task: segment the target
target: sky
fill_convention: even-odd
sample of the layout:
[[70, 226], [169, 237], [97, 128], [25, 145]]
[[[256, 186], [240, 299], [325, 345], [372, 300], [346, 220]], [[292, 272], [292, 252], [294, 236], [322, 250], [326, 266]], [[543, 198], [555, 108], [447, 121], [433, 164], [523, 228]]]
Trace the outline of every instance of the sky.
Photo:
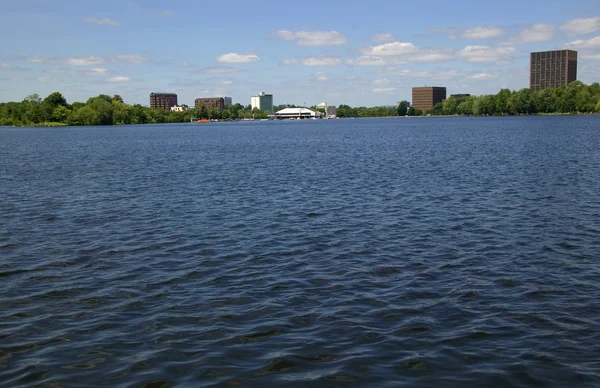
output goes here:
[[55, 91], [61, 92], [69, 102], [82, 101], [100, 94], [120, 94], [127, 103], [148, 105], [150, 92], [172, 92], [178, 94], [179, 104], [192, 105], [197, 97], [231, 96], [234, 103], [249, 104], [251, 96], [260, 92], [274, 94], [274, 104], [316, 105], [324, 102], [330, 105], [372, 106], [393, 105], [402, 100], [410, 101], [412, 86], [446, 86], [448, 94], [467, 93], [474, 95], [496, 93], [502, 88], [517, 90], [529, 86], [529, 52], [568, 48], [579, 52], [578, 79], [588, 84], [600, 80], [600, 0], [435, 0], [406, 2], [395, 0], [296, 1], [248, 0], [182, 0], [176, 1], [136, 0], [1, 0], [0, 33], [3, 39], [0, 51], [0, 102], [20, 101], [34, 92], [43, 97]]

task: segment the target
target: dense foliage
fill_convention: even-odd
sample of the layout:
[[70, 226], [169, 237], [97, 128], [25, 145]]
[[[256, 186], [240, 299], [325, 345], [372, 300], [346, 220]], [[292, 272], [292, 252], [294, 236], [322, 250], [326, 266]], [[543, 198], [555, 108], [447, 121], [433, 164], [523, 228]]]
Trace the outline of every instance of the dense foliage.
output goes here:
[[[222, 110], [201, 106], [181, 112], [172, 112], [146, 107], [138, 104], [132, 105], [126, 104], [120, 96], [101, 95], [88, 99], [86, 103], [76, 102], [69, 104], [59, 92], [53, 92], [43, 100], [36, 94], [27, 97], [21, 102], [0, 103], [0, 125], [8, 126], [35, 125], [103, 125], [188, 122], [194, 119], [208, 119], [229, 120], [249, 118], [263, 119], [267, 117], [268, 113], [239, 104], [233, 104]], [[438, 103], [431, 111], [423, 112], [408, 106], [406, 102], [401, 102], [397, 108], [389, 107], [351, 107], [347, 105], [340, 105], [337, 109], [337, 117], [377, 117], [435, 115], [516, 115], [589, 113], [600, 112], [600, 84], [596, 83], [586, 85], [578, 81], [562, 87], [534, 92], [529, 89], [514, 91], [503, 89], [496, 95], [473, 96], [458, 100], [451, 97], [444, 103]], [[294, 105], [281, 105], [274, 108], [276, 111]]]
[[249, 105], [245, 107], [239, 104], [233, 104], [222, 110], [202, 106], [181, 112], [172, 112], [159, 109], [152, 109], [138, 104], [132, 105], [126, 104], [120, 96], [116, 95], [112, 97], [105, 95], [90, 98], [86, 103], [76, 102], [68, 104], [63, 96], [55, 91], [43, 100], [36, 94], [27, 97], [21, 102], [0, 103], [0, 125], [51, 125], [55, 124], [78, 125], [97, 125], [163, 123], [188, 122], [193, 119], [218, 119], [222, 120], [250, 118], [266, 118], [269, 113], [256, 110], [252, 111]]
[[[521, 115], [589, 113], [600, 112], [600, 84], [594, 83], [589, 86], [577, 81], [561, 87], [534, 92], [529, 89], [522, 89], [518, 91], [512, 91], [505, 89], [494, 95], [474, 96], [460, 99], [448, 98], [444, 104], [439, 103], [432, 110], [425, 112], [413, 111], [413, 115], [427, 114], [436, 115], [474, 115], [478, 116], [493, 115]], [[412, 114], [409, 108], [408, 115]]]

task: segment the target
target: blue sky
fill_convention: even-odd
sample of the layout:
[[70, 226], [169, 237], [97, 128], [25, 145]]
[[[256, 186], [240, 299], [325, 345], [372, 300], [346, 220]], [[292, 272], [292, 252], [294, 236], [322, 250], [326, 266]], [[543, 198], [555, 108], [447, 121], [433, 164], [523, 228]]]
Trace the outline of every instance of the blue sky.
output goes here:
[[2, 0], [0, 32], [4, 38], [0, 52], [0, 101], [20, 101], [29, 94], [38, 93], [43, 97], [58, 90], [70, 101], [82, 101], [99, 94], [120, 94], [126, 102], [148, 104], [148, 93], [155, 91], [176, 92], [181, 104], [192, 105], [196, 97], [231, 96], [236, 103], [249, 104], [251, 95], [262, 91], [274, 94], [275, 104], [291, 103], [313, 105], [323, 102], [333, 105], [371, 106], [392, 105], [403, 99], [410, 100], [412, 86], [433, 85], [446, 86], [449, 93], [488, 94], [503, 88], [517, 89], [528, 87], [529, 52], [571, 47], [579, 52], [579, 79], [586, 83], [600, 81], [600, 0], [533, 0], [477, 1], [469, 0], [405, 2], [395, 0], [363, 1], [293, 1], [249, 0], [209, 1], [185, 0], [174, 2], [150, 0]]

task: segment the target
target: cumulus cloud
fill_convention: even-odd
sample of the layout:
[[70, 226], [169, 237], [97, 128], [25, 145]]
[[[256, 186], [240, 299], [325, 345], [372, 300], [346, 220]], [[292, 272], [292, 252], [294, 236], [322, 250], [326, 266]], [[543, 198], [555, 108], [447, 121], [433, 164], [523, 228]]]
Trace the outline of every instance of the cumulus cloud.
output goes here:
[[106, 61], [102, 58], [94, 56], [90, 56], [88, 57], [77, 57], [57, 58], [35, 57], [29, 57], [28, 61], [32, 63], [43, 64], [60, 64], [76, 66], [87, 66], [101, 64]]
[[389, 33], [377, 33], [379, 34], [375, 34], [372, 39], [373, 41], [379, 43], [383, 43], [393, 41], [397, 40], [396, 39], [393, 34]]
[[510, 45], [517, 44], [521, 44], [541, 42], [545, 42], [551, 40], [554, 36], [555, 30], [555, 26], [548, 24], [536, 24], [522, 30], [519, 34], [506, 42], [504, 43]]
[[390, 82], [388, 79], [377, 79], [372, 82], [375, 86], [387, 85], [391, 83]]
[[560, 28], [570, 34], [575, 35], [580, 35], [592, 33], [600, 30], [600, 17], [593, 17], [591, 18], [581, 18], [570, 20], [563, 24]]
[[116, 55], [110, 58], [111, 62], [122, 63], [140, 64], [149, 62], [149, 59], [139, 55], [126, 55], [120, 54], [122, 55]]
[[325, 46], [345, 44], [347, 42], [346, 37], [337, 31], [300, 31], [294, 32], [286, 30], [281, 30], [276, 32], [276, 35], [285, 40], [295, 41], [297, 45], [314, 46]]
[[299, 64], [299, 61], [296, 59], [286, 59], [281, 62], [285, 65], [295, 65]]
[[367, 48], [362, 50], [364, 54], [372, 56], [393, 56], [413, 53], [417, 51], [417, 47], [413, 44], [409, 42], [401, 42], [397, 41], [395, 42], [387, 43], [380, 45], [375, 46], [371, 46]]
[[259, 56], [255, 54], [245, 54], [230, 53], [219, 56], [217, 59], [217, 62], [222, 63], [247, 63], [256, 62], [260, 60]]
[[130, 79], [130, 77], [120, 76], [116, 76], [116, 77], [109, 78], [105, 81], [107, 82], [110, 83], [119, 83], [128, 82]]
[[499, 36], [505, 33], [502, 29], [495, 27], [490, 27], [480, 26], [474, 28], [468, 29], [463, 32], [462, 37], [468, 39], [485, 39]]
[[600, 36], [599, 36], [586, 40], [577, 40], [566, 44], [566, 47], [579, 49], [592, 48], [600, 47]]
[[467, 74], [456, 70], [423, 71], [401, 70], [392, 68], [384, 69], [384, 73], [389, 75], [393, 75], [397, 77], [423, 78], [440, 81], [443, 80], [448, 80], [461, 77], [463, 77]]
[[83, 19], [86, 23], [90, 24], [105, 25], [117, 26], [119, 23], [112, 19], [108, 18], [101, 18], [87, 17]]
[[436, 62], [450, 60], [452, 57], [451, 49], [432, 49], [420, 48], [409, 42], [401, 42], [398, 41], [369, 47], [361, 49], [364, 55], [354, 60], [349, 60], [345, 63], [358, 66], [381, 66], [410, 63], [415, 62]]
[[86, 74], [91, 75], [104, 75], [108, 74], [108, 70], [104, 68], [93, 68], [86, 71]]
[[0, 65], [0, 69], [10, 69], [13, 67], [7, 63], [1, 62]]
[[321, 72], [317, 72], [319, 73], [316, 73], [316, 79], [319, 81], [327, 81], [328, 79], [328, 78], [325, 73]]
[[373, 94], [374, 93], [378, 93], [389, 94], [394, 92], [397, 91], [397, 88], [392, 87], [388, 87], [386, 88], [376, 88], [372, 89]]
[[496, 78], [497, 76], [495, 75], [483, 72], [479, 73], [477, 73], [469, 75], [468, 78], [476, 80], [487, 80]]
[[310, 57], [303, 60], [302, 64], [306, 66], [330, 66], [339, 65], [341, 62], [339, 58], [331, 57]]
[[470, 45], [459, 51], [457, 54], [460, 57], [471, 63], [479, 63], [496, 62], [504, 59], [508, 56], [516, 53], [516, 49], [512, 47], [493, 48], [486, 46], [472, 46]]

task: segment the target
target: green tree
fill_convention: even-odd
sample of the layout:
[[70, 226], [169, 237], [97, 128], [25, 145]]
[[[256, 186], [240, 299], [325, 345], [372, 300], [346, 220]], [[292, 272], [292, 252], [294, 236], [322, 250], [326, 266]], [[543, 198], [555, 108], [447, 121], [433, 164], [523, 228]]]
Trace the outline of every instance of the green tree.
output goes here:
[[49, 105], [54, 109], [59, 106], [67, 106], [67, 102], [66, 100], [61, 93], [57, 92], [54, 92], [49, 95], [43, 100], [43, 103]]
[[406, 116], [408, 111], [408, 104], [406, 101], [402, 101], [398, 104], [397, 111], [398, 116]]
[[457, 114], [458, 101], [453, 97], [452, 96], [447, 99], [443, 105], [443, 114], [446, 115], [453, 115]]
[[96, 124], [103, 125], [113, 125], [113, 104], [101, 96], [93, 98], [91, 102], [86, 106], [91, 108], [97, 112], [99, 122]]
[[76, 111], [73, 121], [78, 123], [82, 125], [98, 125], [102, 124], [100, 116], [98, 112], [90, 106], [85, 106]]
[[63, 105], [58, 105], [54, 110], [52, 114], [52, 121], [64, 123], [68, 123], [69, 115], [71, 115], [72, 111], [65, 106]]

